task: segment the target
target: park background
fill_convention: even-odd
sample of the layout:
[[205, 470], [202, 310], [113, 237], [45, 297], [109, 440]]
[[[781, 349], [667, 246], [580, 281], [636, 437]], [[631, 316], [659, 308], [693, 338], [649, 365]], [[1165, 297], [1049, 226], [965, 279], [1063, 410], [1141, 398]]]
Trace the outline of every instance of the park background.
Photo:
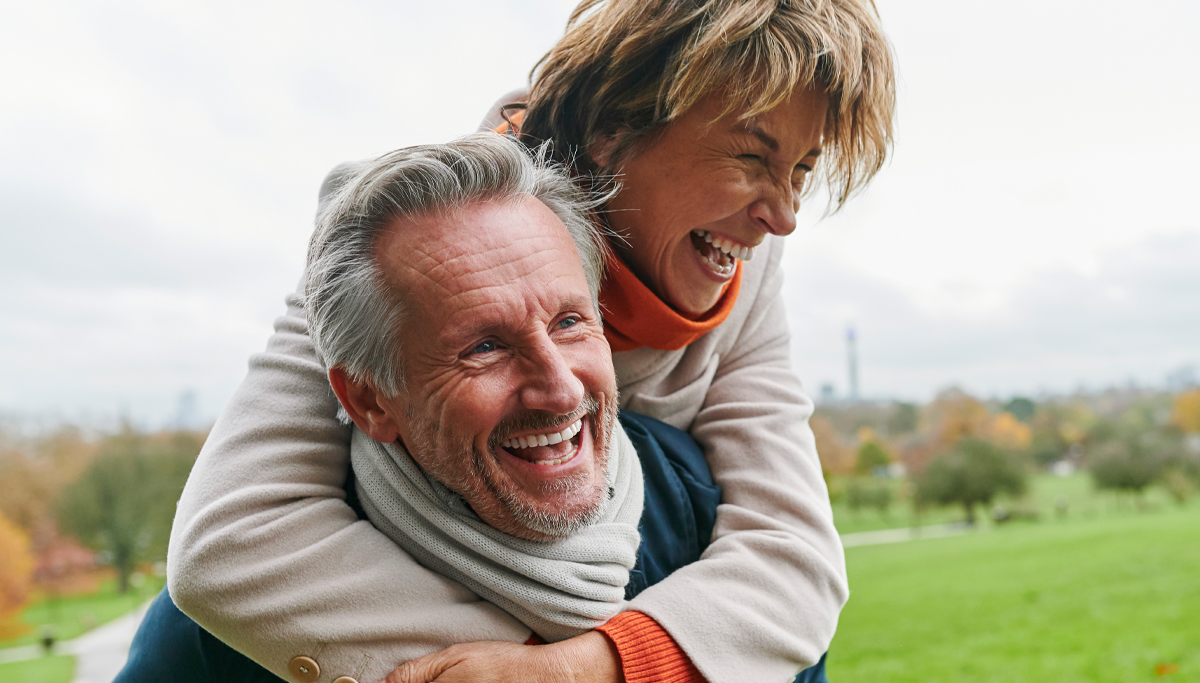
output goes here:
[[[818, 403], [815, 424], [854, 591], [829, 657], [833, 681], [1200, 680], [1200, 465], [1200, 393], [1200, 224], [1194, 202], [1200, 139], [1200, 4], [1187, 0], [1139, 3], [1016, 0], [1003, 4], [884, 0], [878, 6], [899, 62], [899, 106], [894, 156], [870, 189], [833, 217], [816, 200], [804, 208], [784, 262], [795, 366]], [[470, 132], [496, 96], [525, 83], [530, 68], [560, 34], [572, 1], [402, 2], [106, 2], [61, 1], [0, 8], [0, 336], [0, 681], [86, 680], [88, 657], [60, 644], [57, 657], [26, 658], [47, 632], [66, 645], [128, 612], [157, 591], [173, 503], [209, 425], [237, 385], [299, 276], [320, 180], [335, 163]]]

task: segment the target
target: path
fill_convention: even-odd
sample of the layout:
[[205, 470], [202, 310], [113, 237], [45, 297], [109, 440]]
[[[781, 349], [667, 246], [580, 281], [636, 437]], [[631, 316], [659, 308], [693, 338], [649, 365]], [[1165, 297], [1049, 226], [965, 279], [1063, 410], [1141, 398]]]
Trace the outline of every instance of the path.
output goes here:
[[[76, 659], [75, 675], [71, 683], [111, 683], [125, 663], [129, 646], [150, 602], [148, 601], [132, 612], [107, 623], [73, 639], [57, 643], [52, 651], [57, 655], [74, 655]], [[39, 644], [0, 650], [0, 663], [19, 661], [41, 657], [44, 652]]]
[[980, 525], [972, 527], [961, 523], [952, 523], [914, 527], [897, 528], [874, 531], [852, 533], [841, 535], [842, 544], [845, 548], [895, 543], [914, 540], [944, 538], [974, 533], [978, 533], [986, 528]]

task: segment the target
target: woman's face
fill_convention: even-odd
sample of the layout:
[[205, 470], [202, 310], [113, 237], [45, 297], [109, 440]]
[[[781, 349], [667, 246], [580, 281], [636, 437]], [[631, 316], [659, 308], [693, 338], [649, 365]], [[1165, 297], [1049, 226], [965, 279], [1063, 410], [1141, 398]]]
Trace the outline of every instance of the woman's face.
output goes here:
[[[628, 245], [618, 243], [617, 249], [624, 261], [657, 296], [686, 316], [697, 317], [712, 308], [719, 299], [723, 285], [733, 277], [737, 260], [748, 260], [768, 234], [787, 235], [795, 229], [795, 216], [806, 177], [815, 165], [820, 149], [828, 102], [821, 88], [797, 88], [786, 102], [752, 119], [740, 120], [738, 110], [713, 122], [726, 103], [719, 95], [708, 96], [663, 129], [653, 140], [616, 164], [623, 189], [608, 205], [611, 226], [630, 240]], [[603, 164], [602, 155], [592, 155]]]

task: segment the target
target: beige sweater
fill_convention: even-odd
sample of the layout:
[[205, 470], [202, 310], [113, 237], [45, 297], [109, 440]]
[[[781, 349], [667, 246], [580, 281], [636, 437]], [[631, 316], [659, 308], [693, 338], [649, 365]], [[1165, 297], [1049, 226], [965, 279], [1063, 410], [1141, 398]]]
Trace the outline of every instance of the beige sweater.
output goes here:
[[[526, 641], [531, 630], [458, 584], [425, 569], [346, 506], [343, 486], [349, 465], [349, 431], [335, 419], [337, 403], [306, 333], [305, 314], [293, 295], [264, 352], [251, 358], [248, 375], [213, 428], [179, 502], [168, 558], [169, 591], [181, 609], [214, 634], [288, 681], [287, 662], [301, 654], [320, 663], [322, 683], [348, 674], [363, 683], [379, 680], [399, 663], [455, 643], [482, 640]], [[712, 542], [702, 558], [640, 594], [628, 607], [653, 617], [674, 638], [710, 683], [787, 682], [827, 650], [848, 592], [843, 555], [807, 419], [813, 410], [789, 364], [789, 337], [781, 294], [782, 240], [774, 237], [745, 268], [739, 301], [725, 323], [684, 350], [667, 352], [644, 349], [614, 354], [623, 407], [688, 430], [704, 450], [723, 495]]]

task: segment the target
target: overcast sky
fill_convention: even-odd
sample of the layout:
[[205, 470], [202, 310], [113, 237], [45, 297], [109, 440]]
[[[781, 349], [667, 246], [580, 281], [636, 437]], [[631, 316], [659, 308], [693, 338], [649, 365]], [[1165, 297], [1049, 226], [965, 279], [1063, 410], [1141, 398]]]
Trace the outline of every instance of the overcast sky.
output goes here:
[[[173, 419], [182, 393], [193, 392], [201, 416], [215, 416], [244, 375], [247, 356], [260, 350], [300, 273], [319, 183], [333, 165], [411, 144], [446, 140], [472, 130], [495, 97], [525, 83], [530, 68], [560, 34], [573, 3], [561, 0], [424, 2], [79, 2], [5, 3], [0, 13], [0, 413], [98, 422], [123, 413], [151, 426]], [[871, 188], [839, 214], [819, 221], [823, 206], [809, 206], [788, 245], [787, 289], [798, 371], [814, 393], [826, 382], [846, 392], [844, 329], [852, 323], [859, 331], [861, 390], [866, 396], [923, 399], [952, 383], [988, 397], [1162, 380], [1169, 371], [1200, 362], [1200, 240], [1196, 160], [1200, 155], [1200, 4], [1189, 0], [1129, 2], [1014, 0], [1003, 3], [921, 0], [883, 0], [879, 6], [899, 62], [900, 104], [895, 154]]]

